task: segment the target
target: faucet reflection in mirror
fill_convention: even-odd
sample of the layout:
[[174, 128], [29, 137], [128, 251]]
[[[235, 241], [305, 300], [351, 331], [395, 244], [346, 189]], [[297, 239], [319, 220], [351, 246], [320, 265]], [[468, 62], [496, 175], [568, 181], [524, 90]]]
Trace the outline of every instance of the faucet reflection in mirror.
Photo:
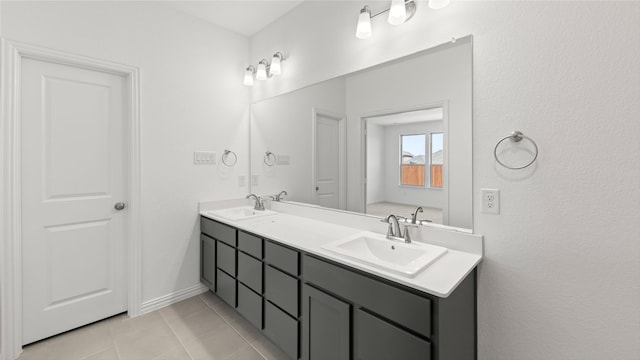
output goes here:
[[[387, 20], [390, 25], [401, 25], [411, 19], [415, 13], [417, 8], [416, 2], [413, 0], [392, 0], [389, 8], [383, 10], [377, 13], [372, 15], [371, 10], [368, 6], [364, 6], [360, 11], [356, 32], [356, 37], [359, 39], [367, 39], [371, 37], [372, 31], [371, 19], [372, 19], [384, 13], [389, 12]], [[431, 9], [441, 9], [449, 5], [450, 0], [429, 0], [428, 5]]]
[[245, 70], [244, 79], [243, 83], [247, 86], [254, 86], [254, 78], [257, 80], [266, 80], [274, 75], [280, 75], [282, 70], [281, 69], [281, 62], [285, 60], [284, 55], [280, 52], [276, 52], [273, 56], [270, 64], [266, 59], [260, 60], [258, 64], [257, 68], [252, 65], [248, 66]]

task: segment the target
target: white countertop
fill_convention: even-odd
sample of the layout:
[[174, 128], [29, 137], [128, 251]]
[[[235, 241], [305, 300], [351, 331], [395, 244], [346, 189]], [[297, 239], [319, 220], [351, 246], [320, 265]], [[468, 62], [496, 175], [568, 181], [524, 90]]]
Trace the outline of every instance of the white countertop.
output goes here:
[[[321, 247], [326, 244], [347, 237], [362, 233], [362, 228], [340, 225], [333, 222], [323, 221], [308, 217], [282, 212], [272, 215], [237, 221], [233, 221], [211, 214], [205, 211], [214, 208], [233, 207], [237, 202], [218, 202], [214, 205], [200, 206], [200, 214], [206, 217], [281, 243], [384, 278], [439, 297], [448, 297], [462, 281], [478, 265], [482, 258], [480, 254], [453, 249], [442, 242], [433, 243], [448, 248], [448, 252], [413, 278], [406, 277], [352, 260], [340, 256]], [[477, 241], [478, 236], [482, 242], [482, 236], [467, 234], [471, 237], [469, 241]]]

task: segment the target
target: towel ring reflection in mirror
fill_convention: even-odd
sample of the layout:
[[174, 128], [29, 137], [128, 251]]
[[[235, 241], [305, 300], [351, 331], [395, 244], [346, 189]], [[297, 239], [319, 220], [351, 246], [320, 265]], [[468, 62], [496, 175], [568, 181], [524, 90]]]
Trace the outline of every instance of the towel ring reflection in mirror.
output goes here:
[[237, 162], [237, 155], [233, 151], [225, 149], [221, 159], [222, 163], [227, 166], [234, 166]]
[[[497, 162], [504, 167], [508, 169], [515, 170], [523, 169], [533, 164], [536, 160], [538, 156], [538, 147], [535, 141], [529, 137], [524, 135], [521, 131], [514, 130], [507, 136], [498, 141], [498, 142], [494, 148], [494, 157]], [[533, 145], [534, 151], [532, 160], [525, 164], [521, 166], [509, 166], [499, 159], [497, 151], [499, 146], [508, 138], [512, 143], [518, 143], [525, 139], [529, 141]]]
[[270, 151], [267, 150], [265, 153], [264, 159], [263, 160], [265, 165], [270, 166], [272, 166], [276, 164], [277, 160], [277, 158], [275, 154]]

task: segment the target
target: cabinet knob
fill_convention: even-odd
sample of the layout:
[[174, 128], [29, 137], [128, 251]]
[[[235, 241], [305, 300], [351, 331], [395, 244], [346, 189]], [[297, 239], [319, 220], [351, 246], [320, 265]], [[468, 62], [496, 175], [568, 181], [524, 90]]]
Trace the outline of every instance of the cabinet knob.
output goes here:
[[114, 206], [114, 208], [118, 211], [119, 211], [123, 210], [126, 206], [124, 202], [117, 202]]

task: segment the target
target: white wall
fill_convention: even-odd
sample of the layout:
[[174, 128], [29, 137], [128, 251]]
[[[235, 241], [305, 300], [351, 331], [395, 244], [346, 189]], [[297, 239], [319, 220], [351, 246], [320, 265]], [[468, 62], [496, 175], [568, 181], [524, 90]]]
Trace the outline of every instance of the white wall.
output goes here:
[[[400, 157], [400, 136], [408, 134], [417, 134], [421, 133], [426, 134], [427, 143], [429, 139], [430, 132], [442, 132], [443, 128], [442, 121], [430, 121], [396, 126], [389, 126], [385, 127], [385, 141], [387, 145], [387, 150], [385, 156], [385, 186], [386, 200], [390, 202], [420, 206], [425, 206], [443, 209], [444, 205], [443, 200], [445, 193], [445, 189], [425, 187], [405, 186], [400, 186], [399, 182], [401, 170], [399, 161]], [[427, 174], [425, 178], [425, 184], [429, 184], [430, 174], [427, 169]], [[428, 148], [425, 156], [427, 163], [429, 160]], [[425, 166], [429, 167], [429, 162]], [[367, 185], [371, 182], [367, 180]]]
[[[473, 124], [473, 166], [474, 232], [485, 235], [485, 258], [479, 269], [478, 294], [479, 360], [574, 359], [638, 359], [640, 355], [640, 220], [640, 123], [637, 118], [640, 108], [640, 2], [455, 2], [441, 11], [430, 11], [422, 1], [413, 20], [397, 28], [385, 24], [382, 16], [373, 20], [373, 38], [360, 42], [354, 37], [356, 17], [363, 2], [306, 2], [250, 40], [252, 60], [279, 50], [290, 54], [280, 78], [254, 89], [253, 99], [275, 95], [389, 60], [468, 34], [473, 34]], [[508, 171], [496, 165], [492, 152], [496, 142], [515, 128], [536, 139], [541, 153], [535, 165], [523, 171]], [[501, 189], [501, 215], [480, 213], [480, 187]]]
[[367, 193], [366, 197], [367, 205], [387, 201], [385, 192], [386, 186], [385, 176], [386, 162], [385, 155], [387, 151], [386, 140], [386, 127], [370, 123], [366, 126], [367, 134], [367, 138], [366, 149], [367, 153], [366, 162], [367, 179], [366, 190]]
[[[143, 301], [149, 301], [199, 284], [199, 235], [197, 208], [198, 201], [236, 197], [246, 194], [247, 188], [237, 187], [237, 176], [248, 173], [248, 108], [249, 92], [241, 83], [242, 68], [248, 61], [248, 39], [177, 12], [162, 4], [147, 2], [2, 2], [2, 33], [7, 39], [140, 67], [140, 102], [142, 158]], [[193, 165], [193, 150], [221, 151], [228, 148], [238, 153], [238, 164], [233, 168]]]
[[[258, 102], [251, 105], [252, 116], [251, 125], [251, 176], [258, 176], [258, 186], [251, 186], [251, 192], [262, 195], [276, 194], [283, 190], [287, 191], [286, 199], [310, 203], [315, 203], [314, 180], [312, 176], [312, 112], [314, 108], [336, 114], [345, 114], [345, 79], [335, 79], [274, 98]], [[288, 155], [290, 159], [290, 165], [266, 166], [263, 160], [266, 150], [278, 155]]]

